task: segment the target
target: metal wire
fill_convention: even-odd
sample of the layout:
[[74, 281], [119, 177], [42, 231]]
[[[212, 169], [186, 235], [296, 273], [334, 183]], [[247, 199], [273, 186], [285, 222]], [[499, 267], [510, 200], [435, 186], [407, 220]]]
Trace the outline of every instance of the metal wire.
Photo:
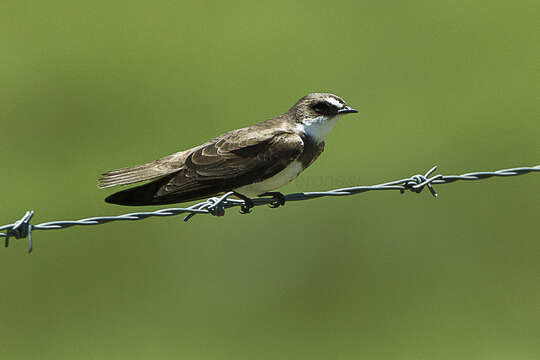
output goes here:
[[[51, 230], [68, 228], [72, 226], [87, 225], [97, 225], [115, 221], [131, 221], [140, 220], [150, 217], [160, 217], [173, 216], [181, 214], [188, 214], [183, 221], [187, 221], [197, 214], [208, 214], [216, 216], [225, 216], [225, 210], [232, 207], [246, 207], [247, 201], [230, 198], [235, 193], [229, 192], [220, 197], [213, 197], [186, 208], [173, 208], [163, 209], [151, 212], [138, 212], [125, 214], [117, 216], [106, 216], [67, 221], [55, 221], [32, 225], [30, 221], [34, 213], [33, 211], [27, 211], [21, 219], [12, 224], [0, 226], [0, 233], [0, 237], [5, 237], [5, 247], [9, 246], [9, 237], [22, 238], [28, 238], [28, 253], [32, 252], [33, 247], [32, 238], [32, 230]], [[408, 190], [419, 194], [426, 186], [434, 197], [438, 196], [432, 185], [447, 184], [462, 180], [479, 180], [494, 177], [503, 177], [521, 175], [533, 172], [540, 172], [540, 165], [531, 167], [521, 167], [488, 172], [476, 172], [459, 175], [431, 175], [438, 167], [433, 167], [423, 175], [419, 174], [406, 178], [376, 185], [366, 186], [359, 186], [336, 189], [328, 191], [295, 193], [284, 195], [285, 202], [299, 201], [329, 196], [347, 196], [375, 190], [398, 190], [402, 193]], [[276, 208], [276, 199], [269, 197], [251, 198], [252, 206], [269, 205]]]

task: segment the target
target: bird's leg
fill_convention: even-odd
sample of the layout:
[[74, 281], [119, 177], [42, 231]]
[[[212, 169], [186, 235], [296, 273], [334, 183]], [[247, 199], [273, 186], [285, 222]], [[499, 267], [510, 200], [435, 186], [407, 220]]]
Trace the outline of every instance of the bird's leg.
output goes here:
[[285, 197], [282, 193], [278, 192], [266, 192], [258, 196], [260, 197], [265, 196], [272, 196], [272, 200], [269, 205], [269, 207], [274, 208], [276, 208], [284, 205], [286, 201]]
[[254, 206], [254, 204], [252, 200], [248, 197], [244, 195], [237, 192], [233, 192], [234, 195], [244, 201], [244, 203], [241, 207], [240, 213], [243, 214], [247, 214], [251, 212], [251, 208], [255, 207]]

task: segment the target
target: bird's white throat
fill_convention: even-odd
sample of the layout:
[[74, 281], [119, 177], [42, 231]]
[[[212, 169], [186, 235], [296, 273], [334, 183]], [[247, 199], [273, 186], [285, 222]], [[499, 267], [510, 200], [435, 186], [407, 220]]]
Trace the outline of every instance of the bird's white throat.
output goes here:
[[340, 116], [338, 115], [331, 118], [325, 116], [321, 116], [314, 118], [309, 118], [298, 124], [299, 130], [305, 133], [313, 138], [318, 142], [323, 142], [337, 121]]

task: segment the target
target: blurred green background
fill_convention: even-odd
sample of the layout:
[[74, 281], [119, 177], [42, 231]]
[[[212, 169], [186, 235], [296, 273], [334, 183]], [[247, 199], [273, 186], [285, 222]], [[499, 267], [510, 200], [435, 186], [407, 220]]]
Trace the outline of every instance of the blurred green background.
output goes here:
[[[103, 198], [114, 191], [97, 190], [96, 178], [104, 171], [145, 162], [198, 144], [226, 130], [246, 126], [283, 112], [308, 92], [330, 91], [343, 97], [361, 113], [343, 119], [330, 134], [324, 155], [283, 192], [322, 190], [346, 186], [375, 184], [422, 173], [437, 163], [443, 175], [540, 164], [540, 3], [536, 1], [277, 1], [272, 3], [195, 1], [80, 2], [3, 0], [0, 6], [0, 146], [2, 162], [0, 224], [12, 223], [30, 208], [36, 211], [33, 223], [122, 213], [150, 208], [125, 208], [104, 203]], [[276, 210], [261, 207], [244, 216], [232, 208], [224, 218], [199, 216], [187, 223], [176, 217], [34, 233], [35, 251], [29, 257], [22, 239], [0, 251], [0, 358], [14, 359], [540, 359], [540, 244], [538, 230], [540, 173], [517, 177], [437, 186], [440, 195], [382, 192], [293, 203]]]

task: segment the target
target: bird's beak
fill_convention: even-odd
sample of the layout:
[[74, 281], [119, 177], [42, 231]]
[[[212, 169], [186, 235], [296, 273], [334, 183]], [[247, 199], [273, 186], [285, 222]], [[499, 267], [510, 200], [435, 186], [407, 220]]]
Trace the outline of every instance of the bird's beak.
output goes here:
[[347, 105], [346, 106], [339, 110], [338, 109], [338, 114], [359, 113], [357, 112], [359, 111], [355, 109]]

